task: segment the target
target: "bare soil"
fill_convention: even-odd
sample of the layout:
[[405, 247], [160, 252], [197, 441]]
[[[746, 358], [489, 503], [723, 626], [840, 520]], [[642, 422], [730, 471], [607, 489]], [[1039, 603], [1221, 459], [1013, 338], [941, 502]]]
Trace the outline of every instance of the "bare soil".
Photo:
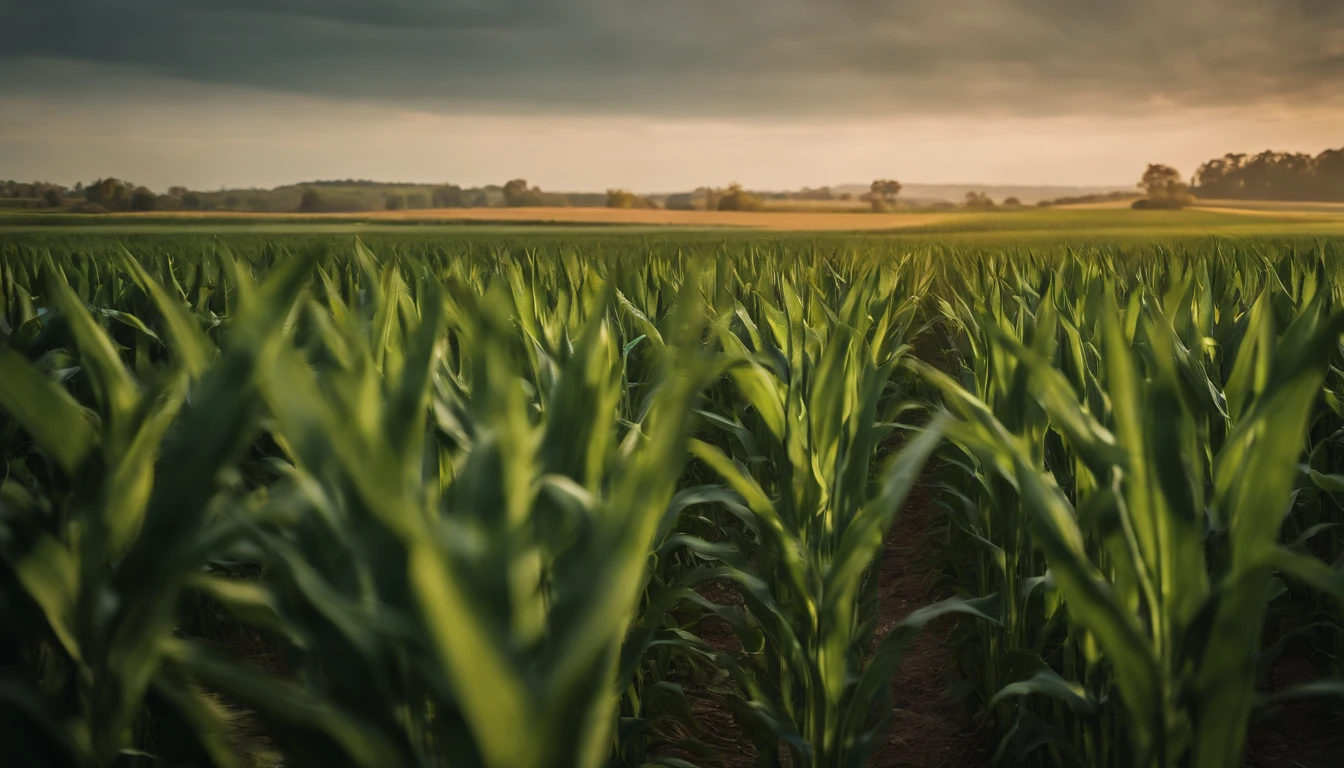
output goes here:
[[[990, 765], [990, 756], [965, 707], [949, 695], [953, 655], [951, 637], [957, 618], [949, 616], [927, 625], [903, 659], [891, 683], [895, 710], [886, 744], [878, 750], [870, 764], [882, 768], [966, 768]], [[880, 587], [881, 593], [879, 636], [914, 610], [952, 595], [949, 585], [939, 583], [937, 572], [926, 564], [938, 551], [942, 515], [927, 487], [917, 486], [911, 493], [887, 537], [881, 563]]]
[[[1250, 724], [1243, 760], [1243, 768], [1311, 768], [1344, 765], [1344, 733], [1341, 729], [1343, 712], [1336, 701], [1326, 698], [1291, 701], [1263, 712]], [[1269, 670], [1262, 693], [1271, 693], [1326, 678], [1329, 674], [1314, 662], [1306, 642], [1289, 647]]]

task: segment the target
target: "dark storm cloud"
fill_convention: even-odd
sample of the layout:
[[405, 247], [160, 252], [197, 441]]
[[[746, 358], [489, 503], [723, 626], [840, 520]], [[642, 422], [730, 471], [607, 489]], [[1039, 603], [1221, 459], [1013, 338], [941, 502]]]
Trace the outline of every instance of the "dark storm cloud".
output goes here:
[[342, 98], [371, 98], [424, 107], [618, 112], [713, 117], [994, 112], [1018, 113], [1122, 112], [1153, 101], [1207, 107], [1267, 103], [1312, 104], [1344, 93], [1344, 0], [727, 0], [40, 0], [0, 0], [0, 87], [46, 88], [49, 95], [82, 85], [56, 73], [44, 77], [41, 62], [68, 60], [105, 70], [145, 72], [191, 82], [216, 83]]

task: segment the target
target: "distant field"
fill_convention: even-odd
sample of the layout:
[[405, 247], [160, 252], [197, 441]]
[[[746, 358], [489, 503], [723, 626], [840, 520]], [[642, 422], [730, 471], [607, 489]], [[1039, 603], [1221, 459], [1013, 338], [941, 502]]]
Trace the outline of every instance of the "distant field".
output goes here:
[[1131, 209], [1135, 199], [1125, 199], [1123, 200], [1112, 200], [1101, 202], [1073, 204], [1054, 206], [1055, 210], [1118, 210]]
[[871, 206], [863, 201], [853, 200], [768, 200], [764, 202], [766, 212], [784, 212], [788, 213], [809, 212], [834, 213], [871, 213]]
[[[943, 222], [950, 214], [843, 212], [816, 210], [748, 212], [621, 209], [603, 208], [558, 207], [554, 208], [472, 208], [318, 214], [266, 214], [223, 212], [161, 212], [91, 216], [56, 214], [23, 217], [24, 225], [54, 224], [92, 224], [223, 223], [236, 222], [259, 223], [299, 222], [315, 224], [361, 222], [390, 224], [471, 223], [697, 227], [743, 227], [776, 231], [833, 231], [880, 230], [924, 226]], [[974, 217], [984, 214], [951, 214], [962, 217]]]
[[788, 211], [737, 212], [579, 208], [490, 208], [318, 214], [267, 214], [216, 212], [165, 212], [100, 215], [48, 214], [15, 211], [0, 213], [0, 231], [15, 233], [76, 229], [119, 234], [174, 231], [218, 231], [272, 233], [351, 233], [381, 231], [474, 229], [482, 234], [533, 231], [703, 231], [853, 233], [981, 237], [997, 234], [1016, 239], [1030, 237], [1075, 238], [1226, 235], [1231, 236], [1319, 236], [1344, 234], [1344, 205], [1204, 201], [1200, 207], [1182, 211], [1133, 211], [1126, 202], [988, 212], [909, 212], [875, 213], [866, 211], [813, 209]]
[[1236, 211], [1244, 213], [1278, 213], [1289, 214], [1312, 213], [1344, 215], [1344, 203], [1324, 202], [1262, 201], [1230, 200], [1200, 200], [1199, 207], [1209, 209]]

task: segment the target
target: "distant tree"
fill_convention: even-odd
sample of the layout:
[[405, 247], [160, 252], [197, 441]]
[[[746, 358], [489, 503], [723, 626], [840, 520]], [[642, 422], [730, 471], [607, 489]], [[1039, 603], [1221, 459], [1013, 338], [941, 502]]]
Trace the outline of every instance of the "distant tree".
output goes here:
[[74, 188], [74, 192], [78, 193], [82, 193], [84, 189], [84, 185], [81, 181], [77, 181]]
[[245, 203], [248, 210], [254, 212], [269, 212], [271, 209], [271, 204], [265, 197], [256, 196], [247, 198]]
[[658, 207], [657, 203], [649, 198], [640, 196], [626, 190], [610, 189], [607, 193], [606, 207], [610, 208], [633, 209], [652, 209]]
[[529, 187], [527, 181], [523, 179], [514, 179], [504, 184], [503, 191], [506, 207], [540, 207], [545, 204], [539, 187]]
[[456, 185], [444, 185], [434, 189], [432, 195], [432, 203], [434, 208], [459, 208], [470, 207], [468, 197], [462, 188]]
[[55, 208], [62, 207], [64, 200], [60, 190], [54, 188], [50, 188], [43, 193], [43, 200], [48, 207]]
[[1147, 198], [1134, 203], [1134, 208], [1181, 208], [1194, 201], [1188, 187], [1177, 170], [1169, 166], [1150, 163], [1137, 186], [1145, 192]]
[[303, 192], [300, 202], [299, 209], [300, 212], [317, 212], [322, 210], [324, 206], [324, 202], [320, 194], [316, 190], [308, 189]]
[[202, 200], [199, 194], [194, 192], [186, 192], [181, 198], [183, 209], [192, 210], [199, 210], [202, 206]]
[[405, 196], [401, 194], [394, 193], [385, 195], [385, 201], [384, 205], [386, 210], [393, 211], [405, 210], [407, 207], [407, 200]]
[[111, 178], [99, 179], [84, 189], [85, 200], [91, 204], [99, 206], [109, 211], [122, 211], [130, 208], [133, 187], [127, 183], [115, 178]]
[[488, 192], [482, 189], [475, 189], [467, 192], [468, 207], [481, 208], [490, 207], [490, 200]]
[[173, 186], [168, 189], [167, 194], [180, 199], [185, 197], [189, 192], [188, 188], [181, 186]]
[[994, 210], [996, 206], [993, 200], [984, 192], [967, 191], [963, 207], [972, 210]]
[[407, 196], [406, 201], [406, 208], [416, 210], [430, 208], [430, 199], [427, 194], [420, 192], [416, 192]]
[[1014, 196], [1010, 196], [1003, 201], [1003, 205], [1006, 207], [1019, 207], [1023, 205], [1019, 197]]
[[741, 185], [735, 182], [719, 198], [717, 204], [717, 211], [761, 211], [765, 204], [760, 196], [744, 190]]
[[870, 186], [869, 201], [875, 211], [888, 210], [896, 204], [898, 196], [904, 186], [899, 181], [887, 179], [879, 179], [872, 182]]
[[181, 208], [181, 199], [172, 195], [165, 194], [156, 196], [156, 210], [177, 210]]
[[130, 198], [130, 210], [143, 212], [157, 210], [158, 198], [152, 191], [145, 187], [141, 186], [134, 189]]
[[710, 211], [719, 209], [719, 204], [722, 197], [725, 193], [723, 189], [712, 187], [701, 187], [696, 190], [693, 195], [703, 200], [703, 210]]
[[853, 194], [846, 192], [839, 195], [837, 199], [841, 201], [846, 202], [853, 200]]
[[664, 208], [668, 210], [695, 210], [694, 197], [691, 193], [676, 193], [668, 196], [664, 201]]
[[1160, 164], [1150, 164], [1141, 179], [1138, 185], [1148, 197], [1153, 198], [1171, 197], [1184, 193], [1187, 187], [1179, 172], [1172, 167]]
[[1312, 161], [1312, 178], [1310, 188], [1311, 199], [1323, 201], [1344, 201], [1344, 148], [1325, 150]]

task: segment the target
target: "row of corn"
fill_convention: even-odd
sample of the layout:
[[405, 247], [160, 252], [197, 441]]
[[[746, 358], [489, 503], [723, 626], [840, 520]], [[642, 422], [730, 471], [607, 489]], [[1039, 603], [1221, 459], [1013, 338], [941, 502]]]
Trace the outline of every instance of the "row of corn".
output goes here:
[[[192, 241], [163, 246], [4, 247], [0, 259], [0, 763], [12, 765], [688, 766], [751, 753], [757, 765], [863, 766], [887, 740], [892, 676], [917, 630], [944, 613], [961, 616], [958, 669], [976, 692], [972, 704], [1000, 760], [1038, 765], [1236, 765], [1256, 706], [1258, 677], [1288, 643], [1305, 638], [1322, 664], [1319, 681], [1278, 695], [1337, 695], [1338, 510], [1343, 276], [1323, 251], [1277, 254], [1251, 247], [1134, 254], [1107, 251], [1019, 253], [738, 244], [364, 247], [313, 243], [242, 248]], [[962, 593], [879, 631], [876, 561], [909, 489], [919, 481], [936, 483], [947, 510], [945, 560]], [[260, 637], [283, 661], [262, 666], [212, 639], [206, 616]], [[743, 737], [731, 751], [716, 745], [701, 717], [706, 699], [730, 711]], [[707, 620], [729, 629], [733, 642], [702, 638]]]
[[[961, 590], [997, 596], [997, 623], [981, 622], [963, 641], [958, 661], [998, 742], [998, 759], [1040, 766], [1240, 766], [1250, 724], [1264, 706], [1298, 697], [1324, 698], [1337, 714], [1341, 697], [1339, 600], [1344, 599], [1339, 503], [1344, 489], [1341, 333], [1344, 329], [1344, 274], [1337, 243], [1277, 252], [1264, 246], [1153, 253], [1144, 258], [1106, 250], [954, 260], [939, 276], [937, 322], [944, 359], [918, 364], [956, 419], [940, 480], [947, 511], [947, 545], [960, 555], [952, 567]], [[1316, 680], [1263, 694], [1265, 674], [1288, 647], [1306, 647]]]

